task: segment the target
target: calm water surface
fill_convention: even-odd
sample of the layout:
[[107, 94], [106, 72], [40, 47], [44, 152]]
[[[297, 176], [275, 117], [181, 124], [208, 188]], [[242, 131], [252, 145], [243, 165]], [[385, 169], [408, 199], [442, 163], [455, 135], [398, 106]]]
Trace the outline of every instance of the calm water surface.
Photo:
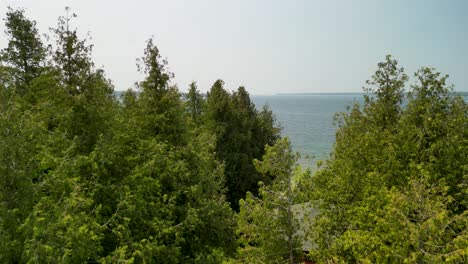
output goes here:
[[282, 132], [283, 136], [287, 136], [291, 141], [294, 149], [304, 155], [312, 158], [303, 158], [300, 163], [304, 165], [312, 166], [318, 160], [322, 160], [327, 158], [330, 152], [335, 139], [335, 130], [334, 119], [335, 113], [345, 111], [347, 106], [351, 105], [354, 101], [363, 102], [363, 94], [301, 94], [299, 95], [277, 95], [267, 96], [253, 95], [252, 100], [259, 109], [265, 104], [268, 104], [275, 114], [279, 122], [283, 128]]
[[[303, 94], [281, 95], [264, 96], [256, 95], [251, 96], [252, 100], [259, 110], [263, 105], [268, 104], [275, 114], [279, 122], [283, 128], [282, 132], [283, 136], [287, 136], [291, 141], [294, 149], [304, 155], [312, 158], [304, 158], [299, 162], [303, 165], [313, 167], [317, 160], [323, 160], [327, 158], [335, 141], [335, 135], [336, 127], [334, 124], [334, 117], [336, 113], [346, 111], [346, 107], [356, 102], [363, 103], [363, 93], [335, 93], [331, 94]], [[468, 94], [462, 94], [466, 102], [468, 102]]]

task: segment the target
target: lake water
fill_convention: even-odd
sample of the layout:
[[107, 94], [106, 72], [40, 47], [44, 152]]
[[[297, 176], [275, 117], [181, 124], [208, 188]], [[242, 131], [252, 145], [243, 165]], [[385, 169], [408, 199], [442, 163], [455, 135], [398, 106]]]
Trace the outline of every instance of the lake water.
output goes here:
[[305, 157], [300, 162], [302, 165], [314, 167], [316, 160], [323, 160], [327, 158], [335, 141], [335, 135], [336, 127], [334, 124], [334, 119], [335, 113], [345, 111], [347, 106], [351, 105], [354, 101], [363, 102], [363, 94], [354, 93], [350, 94], [344, 94], [304, 94], [264, 96], [256, 95], [251, 96], [252, 100], [259, 109], [265, 104], [268, 104], [275, 114], [282, 128], [282, 135], [289, 137], [294, 149], [299, 152]]
[[[346, 111], [346, 107], [351, 105], [355, 101], [362, 103], [364, 93], [331, 93], [329, 94], [301, 94], [279, 95], [266, 96], [256, 95], [250, 97], [259, 110], [264, 104], [268, 104], [275, 114], [280, 124], [283, 128], [282, 135], [289, 137], [295, 151], [299, 152], [304, 156], [308, 156], [312, 158], [304, 158], [300, 160], [301, 165], [308, 166], [312, 168], [317, 160], [324, 160], [328, 157], [334, 143], [336, 127], [334, 124], [334, 117], [336, 113]], [[460, 94], [464, 99], [468, 103], [468, 94], [465, 92]]]

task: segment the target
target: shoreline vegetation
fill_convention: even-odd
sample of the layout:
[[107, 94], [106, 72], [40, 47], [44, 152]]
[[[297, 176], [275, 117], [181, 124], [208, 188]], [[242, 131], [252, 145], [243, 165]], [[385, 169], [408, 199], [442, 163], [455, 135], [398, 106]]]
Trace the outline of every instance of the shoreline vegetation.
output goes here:
[[154, 39], [148, 39], [137, 67], [146, 76], [116, 99], [114, 88], [103, 70], [93, 65], [90, 39], [81, 39], [73, 23], [75, 16], [68, 9], [46, 39], [23, 10], [9, 8], [5, 19], [7, 46], [0, 53], [0, 262], [9, 263], [468, 263], [468, 107], [464, 98], [468, 93], [455, 92], [446, 75], [424, 66], [415, 73], [413, 83], [392, 55], [385, 58], [365, 85], [362, 103], [356, 102], [345, 111], [336, 115], [336, 141], [328, 159], [317, 162], [315, 171], [299, 166], [300, 154], [293, 151], [289, 139], [281, 135], [281, 129], [272, 111], [266, 106], [257, 110], [244, 86], [230, 93], [222, 80], [216, 80], [206, 95], [200, 93], [195, 82], [191, 83], [187, 94], [182, 94], [171, 81], [175, 75], [167, 70], [168, 61], [162, 59]]

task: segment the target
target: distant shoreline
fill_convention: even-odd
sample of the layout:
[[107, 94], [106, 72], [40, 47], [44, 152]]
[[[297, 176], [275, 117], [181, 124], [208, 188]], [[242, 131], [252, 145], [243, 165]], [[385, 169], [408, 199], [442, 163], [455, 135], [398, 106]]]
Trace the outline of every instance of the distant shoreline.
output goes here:
[[[317, 95], [364, 95], [369, 93], [363, 92], [312, 92], [310, 93], [278, 93], [269, 95], [265, 94], [252, 94], [255, 96], [298, 96]], [[468, 91], [455, 91], [452, 93], [463, 96], [468, 96]], [[407, 94], [407, 92], [404, 93]]]
[[363, 95], [366, 93], [362, 92], [314, 92], [312, 93], [277, 93], [272, 95], [276, 95], [282, 96], [286, 95], [295, 96], [314, 95]]
[[[345, 95], [354, 95], [361, 96], [366, 94], [368, 93], [362, 92], [322, 92], [324, 93], [318, 92], [312, 92], [310, 93], [287, 93], [265, 94], [250, 94], [253, 96], [308, 96], [329, 95], [334, 96]], [[464, 97], [468, 97], [468, 91], [455, 91], [454, 94], [460, 95]], [[123, 95], [126, 91], [114, 90], [114, 95], [119, 96]], [[133, 90], [137, 95], [141, 92]], [[187, 94], [183, 92], [180, 94], [184, 95]]]

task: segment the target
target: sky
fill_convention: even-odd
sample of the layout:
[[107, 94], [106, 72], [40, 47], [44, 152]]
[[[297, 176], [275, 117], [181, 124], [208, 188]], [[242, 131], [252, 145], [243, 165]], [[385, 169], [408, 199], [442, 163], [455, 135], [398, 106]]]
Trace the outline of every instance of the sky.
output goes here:
[[[358, 0], [354, 1], [340, 0], [317, 1], [311, 0], [238, 0], [234, 1], [214, 0], [173, 0], [169, 1], [117, 0], [0, 0], [0, 17], [3, 21], [8, 6], [25, 8], [27, 17], [36, 21], [41, 33], [50, 33], [49, 28], [56, 26], [58, 17], [65, 15], [65, 6], [78, 15], [72, 25], [77, 27], [83, 37], [89, 32], [93, 46], [93, 58], [96, 66], [103, 67], [117, 90], [126, 90], [145, 77], [137, 72], [136, 59], [142, 56], [146, 40], [153, 37], [163, 57], [168, 59], [170, 71], [176, 75], [172, 81], [182, 91], [186, 91], [190, 82], [196, 81], [200, 90], [206, 92], [217, 79], [224, 79], [227, 90], [233, 90], [242, 85], [252, 94], [335, 92], [360, 92], [365, 82], [375, 72], [377, 63], [383, 60], [387, 54], [392, 54], [411, 77], [420, 66], [430, 66], [445, 74], [450, 74], [449, 82], [455, 85], [456, 91], [468, 91], [468, 1], [460, 0], [443, 1], [423, 0]], [[4, 23], [0, 24], [0, 49], [7, 45], [4, 33]]]

